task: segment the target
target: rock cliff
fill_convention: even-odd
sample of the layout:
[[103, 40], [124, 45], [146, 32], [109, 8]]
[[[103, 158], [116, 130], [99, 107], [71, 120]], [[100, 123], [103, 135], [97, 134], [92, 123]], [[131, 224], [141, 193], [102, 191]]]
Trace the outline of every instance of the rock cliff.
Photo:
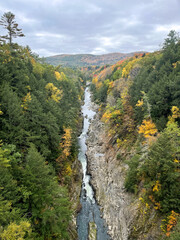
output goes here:
[[[102, 208], [102, 214], [107, 224], [109, 233], [113, 240], [125, 240], [129, 239], [133, 240], [137, 239], [142, 240], [146, 239], [151, 240], [157, 239], [159, 225], [157, 213], [152, 209], [148, 211], [141, 201], [139, 199], [140, 196], [136, 196], [133, 194], [127, 193], [124, 187], [125, 176], [128, 167], [124, 161], [117, 159], [117, 156], [120, 151], [112, 141], [107, 132], [104, 125], [100, 120], [99, 112], [97, 113], [89, 128], [87, 144], [88, 148], [87, 152], [88, 162], [88, 170], [92, 177], [91, 181], [96, 193], [96, 198], [99, 204]], [[94, 104], [94, 109], [97, 111], [98, 106]]]

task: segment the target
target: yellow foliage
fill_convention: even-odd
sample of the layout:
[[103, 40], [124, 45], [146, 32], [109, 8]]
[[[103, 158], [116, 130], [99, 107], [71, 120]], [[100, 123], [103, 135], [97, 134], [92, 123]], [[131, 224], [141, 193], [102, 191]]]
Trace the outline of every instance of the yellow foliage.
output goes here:
[[67, 80], [67, 78], [65, 74], [63, 73], [65, 72], [58, 73], [60, 72], [56, 71], [54, 73], [56, 78], [58, 81]]
[[171, 110], [172, 116], [170, 116], [168, 117], [168, 121], [167, 126], [173, 123], [175, 123], [175, 120], [180, 117], [180, 111], [178, 107], [177, 106], [173, 106]]
[[60, 144], [60, 148], [63, 149], [63, 155], [66, 159], [70, 154], [70, 150], [72, 143], [72, 135], [71, 137], [72, 133], [72, 129], [70, 128], [65, 128], [64, 131], [65, 132], [62, 138], [62, 142]]
[[146, 203], [146, 208], [149, 209], [150, 209], [150, 207], [148, 203]]
[[72, 169], [70, 165], [71, 164], [68, 164], [65, 171], [65, 175], [71, 176], [72, 174]]
[[150, 208], [149, 204], [145, 201], [145, 198], [144, 200], [141, 196], [139, 199], [140, 203], [139, 202], [140, 211], [142, 215], [142, 217], [145, 221], [145, 215], [149, 212]]
[[27, 84], [26, 89], [28, 89], [30, 92], [31, 88], [29, 85], [28, 85]]
[[114, 110], [112, 113], [112, 117], [114, 118], [118, 116], [119, 115], [121, 115], [121, 111], [119, 110]]
[[14, 223], [9, 224], [7, 228], [0, 234], [1, 239], [4, 240], [22, 240], [26, 238], [24, 238], [28, 233], [28, 235], [31, 234], [31, 226], [29, 222], [27, 221], [21, 221], [19, 225], [13, 222]]
[[108, 122], [111, 117], [111, 113], [108, 111], [107, 111], [103, 114], [102, 118], [102, 122], [103, 120], [106, 124]]
[[114, 82], [112, 81], [110, 82], [109, 83], [109, 88], [111, 88], [111, 90], [114, 86]]
[[115, 110], [117, 109], [110, 111], [110, 109], [107, 109], [105, 113], [104, 113], [102, 117], [102, 121], [105, 121], [103, 122], [108, 123], [110, 119], [116, 118], [121, 115], [121, 111], [119, 110]]
[[136, 106], [140, 107], [144, 104], [143, 99], [139, 100], [138, 101], [137, 103]]
[[32, 100], [30, 92], [26, 93], [28, 94], [23, 98], [23, 104], [20, 106], [25, 110], [29, 109], [28, 108], [28, 105], [31, 101]]
[[94, 77], [96, 78], [93, 78], [92, 82], [96, 87], [96, 89], [98, 89], [102, 87], [102, 82], [98, 80], [98, 77]]
[[117, 141], [117, 146], [120, 147], [122, 147], [120, 146], [124, 143], [123, 142], [121, 139], [117, 138], [116, 143]]
[[141, 58], [136, 58], [131, 61], [130, 60], [124, 68], [123, 67], [122, 73], [122, 77], [125, 77], [126, 78], [129, 74], [131, 70], [132, 70], [136, 63], [140, 61], [142, 58], [140, 57]]
[[142, 202], [144, 202], [144, 199], [141, 197], [138, 199]]
[[172, 114], [172, 118], [175, 119], [180, 117], [180, 111], [178, 107], [177, 106], [173, 106], [171, 110]]
[[139, 131], [138, 131], [141, 135], [141, 133], [145, 135], [144, 136], [145, 138], [149, 138], [153, 136], [157, 133], [157, 130], [155, 124], [151, 121], [153, 120], [143, 120], [142, 124], [139, 128]]
[[127, 77], [128, 73], [125, 67], [124, 67], [122, 71], [122, 77]]
[[102, 87], [102, 82], [98, 82], [96, 85], [97, 90], [98, 89]]
[[61, 76], [59, 72], [55, 71], [55, 73], [54, 73], [57, 80], [60, 80], [61, 78]]
[[180, 65], [180, 61], [178, 61], [172, 64], [174, 69], [175, 68], [176, 68], [179, 63]]
[[34, 58], [31, 57], [30, 61], [31, 59], [31, 63], [34, 67], [36, 63], [36, 62]]
[[162, 208], [161, 207], [160, 203], [156, 202], [153, 204], [155, 204], [154, 209], [158, 210], [158, 209]]
[[59, 80], [67, 80], [67, 78], [65, 74], [63, 73], [65, 72], [61, 72], [61, 79]]
[[[0, 115], [4, 114], [3, 113], [0, 108]], [[1, 104], [0, 103], [0, 105], [1, 105]]]
[[149, 198], [154, 205], [154, 209], [158, 210], [158, 209], [162, 208], [161, 207], [160, 203], [155, 201], [154, 197], [151, 195], [149, 195]]
[[48, 99], [51, 99], [55, 101], [55, 102], [59, 102], [61, 100], [63, 91], [59, 89], [55, 86], [54, 85], [53, 83], [48, 83], [45, 88], [46, 88], [46, 89], [48, 93]]
[[94, 79], [93, 77], [92, 83], [96, 85], [97, 85], [98, 81], [98, 78], [96, 76]]
[[159, 180], [157, 180], [156, 183], [153, 188], [153, 192], [156, 192], [154, 191], [158, 192], [161, 188], [161, 183], [160, 185]]

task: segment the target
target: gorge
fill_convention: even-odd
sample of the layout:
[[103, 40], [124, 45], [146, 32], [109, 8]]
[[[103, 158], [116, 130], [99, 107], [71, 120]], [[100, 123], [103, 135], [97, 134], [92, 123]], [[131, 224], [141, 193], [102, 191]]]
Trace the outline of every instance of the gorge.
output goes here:
[[89, 87], [86, 87], [85, 91], [85, 95], [84, 104], [82, 107], [82, 112], [84, 120], [82, 133], [81, 134], [79, 138], [79, 144], [80, 148], [78, 158], [82, 165], [83, 176], [83, 180], [81, 193], [80, 200], [82, 208], [81, 209], [77, 217], [77, 219], [78, 235], [80, 240], [86, 240], [89, 235], [89, 239], [106, 240], [110, 239], [109, 238], [106, 228], [105, 228], [103, 219], [101, 218], [101, 214], [100, 209], [96, 202], [94, 194], [92, 187], [90, 183], [90, 175], [88, 175], [87, 170], [87, 158], [86, 154], [87, 148], [86, 143], [87, 137], [87, 133], [89, 128], [90, 122], [93, 118], [95, 114], [96, 113], [92, 110], [91, 95], [89, 91]]

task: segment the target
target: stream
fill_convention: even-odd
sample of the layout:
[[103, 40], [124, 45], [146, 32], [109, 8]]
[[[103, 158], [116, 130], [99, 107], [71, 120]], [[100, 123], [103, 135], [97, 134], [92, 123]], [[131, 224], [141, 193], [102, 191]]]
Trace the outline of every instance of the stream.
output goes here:
[[[79, 148], [80, 146], [78, 158], [82, 165], [83, 175], [82, 190], [81, 188], [80, 202], [82, 206], [82, 207], [77, 217], [77, 219], [78, 239], [81, 240], [95, 239], [100, 240], [108, 240], [110, 239], [108, 234], [107, 233], [107, 229], [105, 226], [105, 222], [102, 218], [101, 215], [100, 208], [96, 202], [96, 201], [92, 187], [90, 184], [90, 175], [87, 174], [87, 160], [86, 153], [87, 149], [86, 140], [88, 138], [87, 133], [89, 128], [90, 122], [93, 118], [96, 113], [92, 110], [91, 94], [90, 93], [88, 85], [85, 90], [85, 95], [84, 104], [82, 107], [82, 112], [84, 120], [82, 132], [79, 138]], [[89, 234], [89, 225], [90, 225], [93, 224], [94, 228], [94, 232], [96, 236], [96, 238], [88, 238]]]

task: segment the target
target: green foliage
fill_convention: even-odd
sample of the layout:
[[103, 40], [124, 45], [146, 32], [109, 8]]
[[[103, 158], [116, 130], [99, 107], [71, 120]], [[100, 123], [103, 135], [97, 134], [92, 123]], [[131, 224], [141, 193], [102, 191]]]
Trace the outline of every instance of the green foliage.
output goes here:
[[139, 73], [133, 82], [130, 91], [131, 103], [135, 110], [135, 114], [137, 122], [140, 123], [144, 117], [144, 113], [142, 108], [135, 107], [137, 103], [141, 96], [141, 92], [144, 91], [147, 95], [149, 102], [151, 106], [151, 115], [153, 120], [157, 126], [159, 130], [161, 130], [166, 127], [167, 119], [170, 113], [170, 110], [173, 105], [180, 106], [179, 89], [180, 74], [179, 76], [180, 64], [179, 65], [180, 56], [180, 48], [179, 39], [177, 35], [174, 31], [171, 31], [168, 36], [164, 43], [163, 49], [161, 52], [157, 52], [150, 54], [144, 58], [140, 63], [142, 67]]
[[103, 84], [98, 90], [99, 91], [96, 91], [95, 95], [94, 95], [96, 100], [98, 100], [98, 102], [102, 102], [102, 103], [106, 101], [107, 95], [108, 85], [107, 84]]
[[143, 184], [146, 189], [146, 196], [152, 196], [151, 199], [153, 199], [153, 203], [159, 203], [159, 210], [163, 212], [168, 212], [172, 210], [179, 212], [180, 210], [180, 203], [179, 182], [180, 174], [179, 170], [180, 146], [180, 130], [178, 127], [177, 123], [173, 122], [175, 123], [168, 124], [168, 126], [164, 131], [158, 138], [156, 142], [149, 148], [148, 155], [142, 160], [140, 165], [139, 158], [140, 156], [136, 155], [130, 160], [129, 165], [129, 170], [126, 179], [125, 185], [128, 191], [134, 192], [137, 187], [138, 182], [143, 178]]
[[[12, 227], [17, 233], [19, 230], [19, 238], [27, 239], [69, 239], [68, 234], [68, 226], [71, 215], [71, 206], [66, 188], [59, 185], [57, 175], [61, 177], [60, 169], [56, 160], [61, 154], [61, 150], [59, 146], [60, 141], [64, 133], [64, 128], [68, 128], [72, 129], [72, 142], [69, 151], [68, 162], [70, 170], [77, 153], [77, 132], [80, 104], [83, 92], [83, 87], [85, 83], [84, 76], [77, 70], [72, 70], [55, 67], [45, 64], [41, 64], [39, 59], [31, 53], [30, 49], [16, 45], [12, 50], [8, 44], [2, 44], [0, 48], [0, 138], [4, 144], [0, 146], [0, 220], [2, 239], [15, 239], [10, 234]], [[27, 221], [31, 224], [32, 234], [31, 238], [28, 238], [27, 233], [23, 238], [23, 229], [21, 232], [21, 221]], [[53, 86], [50, 98], [48, 95], [46, 86]], [[73, 174], [69, 177], [68, 185], [72, 182]]]
[[20, 37], [24, 37], [24, 34], [22, 33], [22, 29], [20, 29], [18, 28], [18, 24], [16, 23], [14, 19], [15, 19], [15, 15], [13, 13], [9, 12], [6, 13], [5, 12], [1, 18], [0, 23], [0, 25], [4, 26], [4, 27], [8, 32], [8, 34], [4, 36], [1, 36], [2, 40], [3, 39], [9, 40], [9, 43], [12, 44], [12, 38], [15, 37], [13, 38]]
[[[103, 103], [101, 108], [102, 114], [102, 119], [108, 128], [108, 134], [111, 138], [112, 144], [117, 143], [116, 147], [120, 148], [124, 157], [134, 154], [128, 161], [129, 168], [125, 182], [125, 186], [128, 191], [136, 193], [142, 190], [147, 201], [151, 201], [155, 208], [163, 213], [167, 213], [171, 211], [180, 212], [180, 206], [179, 184], [180, 174], [180, 137], [179, 120], [175, 121], [179, 117], [180, 97], [180, 40], [176, 31], [171, 31], [165, 40], [162, 50], [157, 52], [144, 54], [137, 58], [136, 57], [129, 59], [111, 67], [111, 71], [108, 77], [110, 79], [109, 86], [107, 90], [106, 97], [102, 100], [100, 95], [102, 88], [106, 81], [104, 77], [105, 71], [101, 69], [101, 72], [95, 72], [91, 87], [95, 98], [98, 102]], [[130, 152], [126, 149], [132, 147]], [[138, 145], [138, 149], [136, 148], [135, 141]], [[138, 133], [144, 134], [138, 137]], [[170, 118], [171, 110], [172, 108], [172, 115]]]
[[26, 165], [25, 170], [23, 174], [23, 184], [30, 193], [28, 198], [26, 199], [25, 203], [27, 206], [27, 212], [31, 213], [31, 217], [32, 221], [36, 224], [35, 227], [41, 236], [48, 237], [52, 236], [52, 234], [58, 234], [59, 236], [66, 237], [68, 236], [67, 229], [68, 224], [71, 215], [70, 206], [66, 190], [62, 187], [59, 186], [57, 181], [53, 170], [50, 166], [45, 164], [43, 157], [38, 153], [34, 146], [30, 147], [26, 160]]
[[133, 192], [133, 193], [137, 191], [139, 181], [138, 176], [138, 172], [139, 172], [138, 168], [139, 164], [139, 160], [140, 156], [138, 154], [136, 155], [132, 158], [130, 160], [128, 163], [129, 167], [128, 173], [125, 180], [125, 187], [128, 191]]
[[[175, 170], [177, 170], [177, 163], [174, 162], [175, 157], [173, 157], [176, 153], [175, 144], [174, 139], [165, 132], [159, 137], [159, 138], [155, 144], [151, 148], [148, 157], [142, 167], [142, 171], [145, 176], [145, 184], [150, 194], [152, 194], [157, 202], [159, 202], [161, 206], [160, 211], [167, 212], [173, 210], [177, 212], [180, 210], [179, 180], [178, 180], [180, 176], [179, 172]], [[160, 189], [156, 191], [152, 189], [155, 185], [157, 180], [160, 185]]]

